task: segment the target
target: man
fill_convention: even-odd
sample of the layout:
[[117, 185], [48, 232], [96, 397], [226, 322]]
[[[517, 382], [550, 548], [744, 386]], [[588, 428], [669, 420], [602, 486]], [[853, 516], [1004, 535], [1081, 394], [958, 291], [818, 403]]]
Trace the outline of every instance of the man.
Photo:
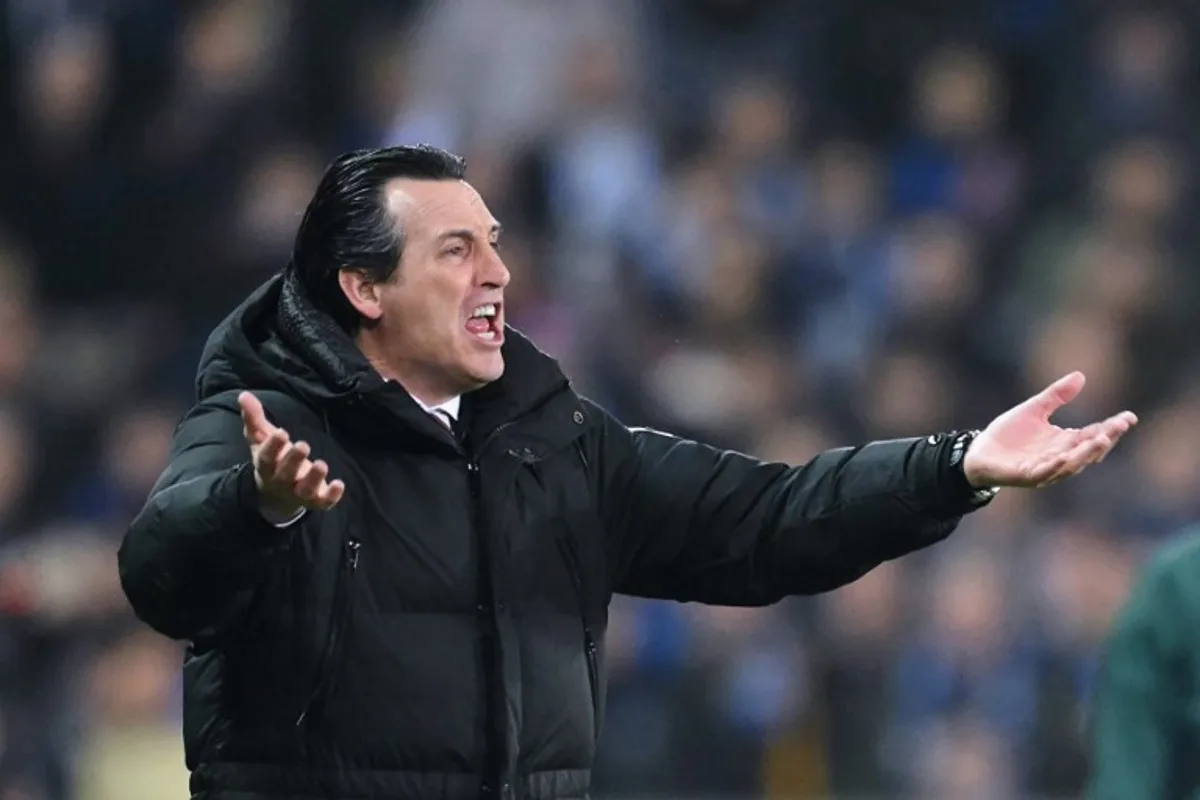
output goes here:
[[1094, 702], [1091, 724], [1093, 761], [1088, 796], [1091, 800], [1183, 800], [1200, 796], [1200, 766], [1196, 758], [1200, 745], [1200, 528], [1192, 528], [1154, 555], [1115, 621], [1108, 640]]
[[226, 800], [281, 798], [578, 798], [586, 795], [604, 707], [606, 609], [613, 593], [750, 607], [842, 586], [884, 562], [947, 537], [963, 514], [987, 502], [995, 487], [1048, 485], [1103, 457], [1136, 420], [1128, 412], [1078, 431], [1055, 428], [1047, 418], [1082, 388], [1083, 376], [1071, 375], [1001, 417], [981, 433], [945, 434], [828, 452], [801, 466], [767, 463], [656, 432], [627, 428], [574, 391], [556, 364], [504, 322], [504, 291], [510, 276], [498, 252], [500, 226], [468, 183], [459, 157], [425, 146], [348, 153], [330, 165], [300, 225], [290, 266], [253, 295], [212, 333], [198, 368], [198, 402], [177, 428], [171, 462], [122, 543], [119, 572], [139, 618], [167, 636], [187, 641], [184, 732], [193, 797]]

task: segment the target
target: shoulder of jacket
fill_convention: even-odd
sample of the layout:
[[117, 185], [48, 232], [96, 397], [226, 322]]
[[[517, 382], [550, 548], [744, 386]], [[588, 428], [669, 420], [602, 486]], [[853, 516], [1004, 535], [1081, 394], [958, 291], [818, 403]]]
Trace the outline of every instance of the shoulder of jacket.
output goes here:
[[1191, 621], [1200, 613], [1200, 527], [1190, 527], [1180, 532], [1173, 540], [1157, 549], [1145, 562], [1120, 613], [1115, 621], [1117, 628], [1150, 624], [1172, 630], [1192, 625]]
[[[319, 412], [291, 395], [277, 390], [250, 390], [261, 402], [268, 417], [274, 424], [287, 428], [299, 426], [308, 427], [322, 425], [321, 417]], [[207, 397], [198, 404], [197, 409], [209, 408], [226, 411], [240, 415], [238, 397], [244, 389], [232, 389]]]

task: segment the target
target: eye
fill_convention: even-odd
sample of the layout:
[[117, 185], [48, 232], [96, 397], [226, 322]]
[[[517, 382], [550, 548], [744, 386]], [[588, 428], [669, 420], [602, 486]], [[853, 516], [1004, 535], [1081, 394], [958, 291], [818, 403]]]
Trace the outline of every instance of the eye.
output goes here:
[[464, 244], [459, 243], [459, 244], [450, 245], [443, 251], [444, 255], [457, 258], [466, 256], [467, 249]]
[[491, 247], [496, 251], [500, 251], [502, 248], [501, 242], [499, 240], [495, 240], [490, 242]]

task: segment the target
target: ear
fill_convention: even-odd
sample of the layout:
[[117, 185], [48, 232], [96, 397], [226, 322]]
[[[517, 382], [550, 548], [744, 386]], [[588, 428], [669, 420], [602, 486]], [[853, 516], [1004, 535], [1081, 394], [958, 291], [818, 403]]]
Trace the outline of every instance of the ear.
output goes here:
[[338, 271], [338, 281], [341, 289], [351, 304], [364, 318], [375, 321], [381, 318], [383, 314], [380, 287], [363, 272], [359, 270], [343, 268]]

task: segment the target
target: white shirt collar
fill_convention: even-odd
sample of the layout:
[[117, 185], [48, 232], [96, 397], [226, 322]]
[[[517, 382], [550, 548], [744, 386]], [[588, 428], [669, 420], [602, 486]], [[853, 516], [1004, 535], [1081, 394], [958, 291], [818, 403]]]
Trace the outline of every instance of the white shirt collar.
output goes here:
[[461, 397], [456, 396], [440, 404], [433, 406], [428, 406], [418, 399], [414, 397], [414, 399], [426, 412], [431, 413], [438, 411], [443, 412], [453, 420], [457, 421], [460, 409]]
[[[440, 404], [432, 406], [427, 405], [422, 401], [410, 393], [410, 397], [427, 413], [433, 413], [438, 410], [449, 416], [452, 420], [457, 421], [459, 414], [461, 402], [461, 396], [456, 396]], [[394, 382], [389, 378], [385, 378], [385, 382]]]

